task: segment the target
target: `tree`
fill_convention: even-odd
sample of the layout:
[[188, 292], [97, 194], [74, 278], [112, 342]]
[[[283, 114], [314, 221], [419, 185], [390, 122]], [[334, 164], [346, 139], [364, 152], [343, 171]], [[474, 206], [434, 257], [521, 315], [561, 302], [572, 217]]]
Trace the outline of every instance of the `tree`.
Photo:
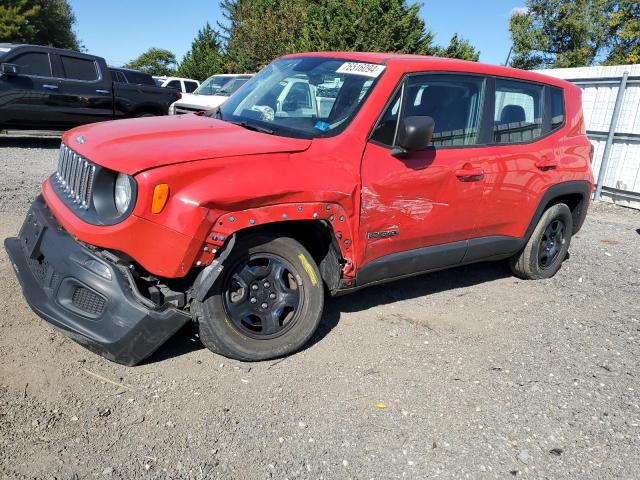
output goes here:
[[425, 26], [424, 22], [420, 17], [420, 4], [408, 5], [405, 0], [317, 0], [308, 3], [307, 42], [310, 50], [331, 50], [395, 52], [418, 54], [434, 54], [436, 49], [432, 46], [433, 35]]
[[67, 0], [4, 0], [0, 6], [0, 42], [25, 43], [44, 45], [75, 50], [80, 50], [82, 46], [73, 30], [76, 20], [75, 16]]
[[621, 0], [614, 3], [609, 19], [608, 27], [608, 35], [610, 42], [610, 50], [604, 64], [614, 65], [617, 64], [633, 64], [640, 63], [640, 2], [632, 0]]
[[480, 52], [475, 49], [468, 41], [460, 37], [459, 37], [457, 33], [452, 37], [448, 46], [446, 47], [438, 47], [435, 53], [438, 56], [473, 61], [479, 61]]
[[184, 57], [177, 70], [177, 74], [184, 77], [196, 79], [202, 81], [211, 75], [217, 73], [225, 72], [225, 59], [221, 51], [221, 39], [219, 33], [207, 23], [193, 40], [191, 48]]
[[227, 65], [227, 71], [238, 73], [254, 72], [270, 62], [276, 57], [285, 54], [305, 50], [304, 34], [306, 15], [306, 0], [223, 0], [220, 6], [228, 24], [224, 25], [220, 24], [226, 43]]
[[607, 64], [639, 62], [640, 58], [640, 7], [637, 1], [629, 0], [526, 0], [526, 11], [517, 12], [510, 18], [510, 29], [513, 42], [514, 57], [510, 65], [527, 69], [550, 67], [555, 68], [589, 66], [603, 60]]
[[124, 67], [142, 71], [151, 75], [166, 76], [173, 74], [177, 63], [175, 55], [168, 50], [152, 47], [135, 59], [124, 65]]

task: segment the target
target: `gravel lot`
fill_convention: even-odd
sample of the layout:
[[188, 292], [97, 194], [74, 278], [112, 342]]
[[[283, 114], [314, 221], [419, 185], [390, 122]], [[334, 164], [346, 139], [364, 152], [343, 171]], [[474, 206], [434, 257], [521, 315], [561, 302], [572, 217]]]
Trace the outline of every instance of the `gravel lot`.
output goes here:
[[[504, 263], [476, 265], [393, 283], [329, 301], [322, 329], [307, 349], [283, 360], [246, 365], [211, 354], [198, 342], [191, 327], [184, 328], [143, 366], [128, 368], [113, 364], [81, 348], [35, 316], [27, 307], [4, 250], [0, 255], [0, 445], [0, 478], [221, 478], [225, 479], [292, 478], [638, 478], [640, 474], [640, 213], [608, 204], [592, 207], [583, 231], [573, 240], [570, 258], [557, 276], [549, 281], [522, 281], [512, 277]], [[0, 139], [0, 237], [15, 235], [41, 181], [54, 169], [59, 141], [52, 139]]]

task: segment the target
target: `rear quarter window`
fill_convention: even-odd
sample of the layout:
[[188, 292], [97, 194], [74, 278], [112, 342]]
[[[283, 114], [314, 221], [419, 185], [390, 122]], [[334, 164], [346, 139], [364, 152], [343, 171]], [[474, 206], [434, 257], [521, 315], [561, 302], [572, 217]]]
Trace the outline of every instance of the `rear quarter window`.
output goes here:
[[564, 100], [563, 90], [559, 88], [555, 87], [551, 87], [551, 131], [561, 128], [565, 121]]

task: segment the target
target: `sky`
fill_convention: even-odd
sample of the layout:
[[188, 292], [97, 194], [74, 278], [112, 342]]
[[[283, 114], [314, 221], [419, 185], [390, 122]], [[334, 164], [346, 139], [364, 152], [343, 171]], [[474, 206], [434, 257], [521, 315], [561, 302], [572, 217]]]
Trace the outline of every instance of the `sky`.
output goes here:
[[[110, 65], [120, 66], [152, 47], [164, 48], [173, 52], [179, 60], [184, 56], [197, 32], [207, 21], [213, 26], [222, 19], [218, 0], [208, 0], [177, 2], [167, 2], [160, 0], [111, 0], [107, 3], [93, 0], [69, 0], [77, 17], [76, 31], [80, 40], [91, 54], [105, 57]], [[507, 22], [512, 11], [524, 7], [524, 0], [422, 0], [421, 16], [435, 35], [435, 44], [447, 44], [455, 32], [471, 42], [480, 52], [480, 62], [504, 65], [511, 45]]]

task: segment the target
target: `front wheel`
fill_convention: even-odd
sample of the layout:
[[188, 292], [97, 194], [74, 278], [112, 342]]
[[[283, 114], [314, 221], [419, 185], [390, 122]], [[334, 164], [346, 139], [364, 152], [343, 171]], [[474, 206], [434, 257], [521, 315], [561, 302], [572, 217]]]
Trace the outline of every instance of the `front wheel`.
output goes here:
[[200, 312], [198, 320], [200, 338], [203, 344], [212, 351], [231, 358], [246, 361], [259, 361], [283, 356], [299, 350], [310, 338], [318, 327], [322, 314], [324, 299], [324, 289], [318, 267], [308, 252], [299, 242], [287, 237], [272, 237], [261, 235], [250, 235], [238, 240], [229, 256], [224, 262], [224, 268], [207, 298], [196, 307]]
[[573, 223], [571, 211], [565, 203], [557, 203], [548, 208], [543, 214], [523, 250], [511, 258], [510, 265], [513, 273], [517, 276], [524, 279], [541, 279], [550, 278], [556, 274], [567, 255], [573, 229]]

